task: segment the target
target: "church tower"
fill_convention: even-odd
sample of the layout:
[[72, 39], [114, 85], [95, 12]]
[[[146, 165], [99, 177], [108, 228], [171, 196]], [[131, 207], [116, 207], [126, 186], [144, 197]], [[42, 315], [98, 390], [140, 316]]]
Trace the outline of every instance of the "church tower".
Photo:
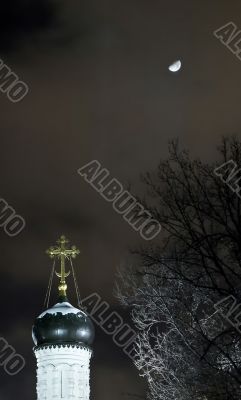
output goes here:
[[[36, 318], [34, 324], [32, 333], [35, 346], [34, 351], [37, 361], [37, 400], [58, 400], [62, 399], [69, 400], [89, 400], [90, 390], [89, 382], [91, 350], [91, 345], [94, 339], [94, 327], [90, 319], [85, 312], [72, 306], [67, 299], [67, 288], [66, 279], [70, 272], [66, 272], [65, 265], [66, 260], [71, 263], [73, 277], [76, 283], [72, 260], [79, 252], [74, 245], [71, 249], [65, 248], [68, 242], [63, 235], [57, 242], [57, 246], [51, 247], [47, 252], [54, 261], [50, 281], [48, 297], [49, 297], [54, 273], [60, 278], [58, 302], [53, 307], [49, 308]], [[56, 273], [55, 269], [55, 263], [58, 259], [60, 261], [61, 271]]]

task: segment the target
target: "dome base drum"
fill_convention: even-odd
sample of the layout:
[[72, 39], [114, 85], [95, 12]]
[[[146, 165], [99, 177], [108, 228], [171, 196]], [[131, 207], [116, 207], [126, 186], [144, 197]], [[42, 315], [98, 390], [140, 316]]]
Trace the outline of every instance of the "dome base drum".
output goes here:
[[89, 382], [89, 368], [91, 353], [89, 349], [82, 347], [73, 345], [69, 346], [53, 346], [43, 347], [35, 349], [35, 353], [37, 361], [37, 396], [38, 400], [54, 400], [63, 398], [67, 400], [81, 400], [89, 400], [90, 389]]

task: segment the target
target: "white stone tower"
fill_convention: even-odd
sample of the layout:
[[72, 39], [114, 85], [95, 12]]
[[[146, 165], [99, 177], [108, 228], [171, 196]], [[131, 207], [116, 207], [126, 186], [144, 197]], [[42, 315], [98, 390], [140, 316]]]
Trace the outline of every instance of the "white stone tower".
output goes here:
[[[67, 259], [71, 261], [71, 257], [75, 257], [78, 251], [74, 246], [72, 249], [66, 249], [67, 240], [62, 236], [58, 242], [58, 246], [49, 249], [48, 254], [52, 257], [61, 259], [61, 272], [56, 274], [60, 277], [59, 294], [59, 300], [57, 304], [43, 312], [40, 316], [36, 318], [33, 328], [33, 338], [35, 345], [34, 351], [37, 361], [37, 400], [58, 400], [62, 399], [69, 400], [89, 400], [90, 390], [89, 380], [90, 368], [90, 360], [92, 352], [91, 347], [94, 337], [94, 327], [89, 317], [82, 311], [72, 306], [68, 301], [66, 295], [67, 286], [65, 279], [69, 274], [65, 272], [65, 260]], [[55, 271], [54, 265], [51, 277]], [[49, 288], [52, 285], [51, 280]]]

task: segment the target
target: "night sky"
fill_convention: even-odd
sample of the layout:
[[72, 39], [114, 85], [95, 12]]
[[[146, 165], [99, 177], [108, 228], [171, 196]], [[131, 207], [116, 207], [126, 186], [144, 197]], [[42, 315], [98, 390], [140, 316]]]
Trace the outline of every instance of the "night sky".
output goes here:
[[[51, 265], [45, 251], [63, 233], [82, 250], [75, 263], [82, 298], [96, 292], [128, 321], [128, 312], [121, 309], [114, 294], [117, 267], [130, 262], [129, 248], [143, 244], [143, 240], [101, 196], [77, 174], [77, 169], [95, 158], [134, 195], [144, 195], [144, 189], [140, 182], [140, 173], [155, 169], [160, 159], [167, 156], [168, 140], [178, 137], [181, 146], [189, 148], [193, 156], [212, 162], [216, 156], [216, 148], [222, 135], [240, 135], [241, 115], [241, 61], [214, 37], [213, 31], [232, 20], [241, 30], [241, 4], [239, 0], [165, 1], [158, 0], [88, 1], [29, 1], [7, 1], [1, 5], [0, 44], [0, 57], [29, 87], [29, 94], [19, 103], [12, 103], [4, 93], [0, 93], [0, 117], [1, 139], [0, 153], [1, 173], [1, 196], [26, 220], [26, 228], [17, 236], [11, 238], [0, 228], [1, 252], [1, 334], [26, 360], [26, 367], [16, 376], [10, 377], [0, 368], [0, 400], [20, 398], [35, 400], [35, 361], [32, 351], [31, 327], [35, 317], [42, 311]], [[94, 349], [91, 376], [91, 399], [96, 400], [123, 400], [144, 398], [146, 389], [144, 381], [125, 354], [113, 344], [111, 339], [98, 329]], [[183, 68], [176, 74], [170, 73], [167, 66], [177, 59], [182, 59]], [[69, 298], [75, 304], [74, 292]], [[57, 300], [53, 294], [51, 304]]]

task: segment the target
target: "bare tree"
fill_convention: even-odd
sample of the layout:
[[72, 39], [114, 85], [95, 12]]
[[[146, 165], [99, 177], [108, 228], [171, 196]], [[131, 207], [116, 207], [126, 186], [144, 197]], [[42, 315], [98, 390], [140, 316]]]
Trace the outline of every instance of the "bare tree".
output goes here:
[[229, 294], [241, 302], [241, 226], [240, 197], [214, 173], [214, 169], [229, 160], [233, 160], [237, 165], [241, 164], [241, 143], [233, 137], [231, 140], [223, 139], [218, 151], [218, 162], [211, 164], [204, 163], [199, 160], [192, 160], [187, 151], [179, 151], [177, 142], [171, 142], [169, 149], [169, 159], [160, 162], [157, 171], [145, 174], [143, 180], [147, 186], [150, 201], [145, 204], [163, 227], [162, 241], [134, 251], [138, 258], [138, 266], [126, 272], [118, 294], [123, 304], [132, 306], [132, 317], [139, 334], [135, 362], [141, 374], [148, 379], [151, 399], [174, 400], [205, 399], [235, 399], [240, 397], [241, 371], [241, 338], [239, 332], [223, 318], [213, 305]]

